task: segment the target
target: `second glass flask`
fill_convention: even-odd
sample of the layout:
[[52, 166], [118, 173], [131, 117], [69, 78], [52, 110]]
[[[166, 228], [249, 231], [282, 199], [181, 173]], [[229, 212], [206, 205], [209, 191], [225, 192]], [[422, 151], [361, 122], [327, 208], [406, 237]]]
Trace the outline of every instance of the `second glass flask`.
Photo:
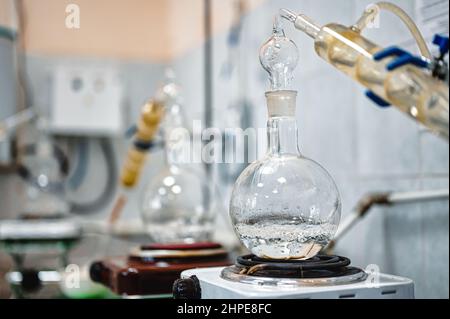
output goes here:
[[165, 152], [165, 166], [146, 186], [143, 193], [141, 205], [142, 219], [148, 234], [154, 242], [163, 243], [190, 243], [207, 241], [211, 240], [213, 217], [213, 208], [212, 189], [202, 171], [196, 170], [185, 162], [185, 149], [189, 144], [189, 138], [186, 134], [180, 89], [174, 82], [173, 75], [168, 75], [165, 83], [156, 95], [156, 99], [165, 109], [165, 114], [161, 126]]

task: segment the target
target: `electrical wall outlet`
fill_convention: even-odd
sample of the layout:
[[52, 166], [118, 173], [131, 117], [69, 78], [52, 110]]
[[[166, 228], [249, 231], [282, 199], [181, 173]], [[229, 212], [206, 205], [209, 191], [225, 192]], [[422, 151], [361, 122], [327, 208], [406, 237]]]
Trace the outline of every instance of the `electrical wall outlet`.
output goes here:
[[122, 114], [123, 88], [117, 70], [111, 67], [71, 66], [60, 65], [54, 70], [53, 79], [53, 95], [50, 118], [50, 126], [52, 131], [59, 134], [68, 135], [107, 136], [116, 135], [122, 133]]

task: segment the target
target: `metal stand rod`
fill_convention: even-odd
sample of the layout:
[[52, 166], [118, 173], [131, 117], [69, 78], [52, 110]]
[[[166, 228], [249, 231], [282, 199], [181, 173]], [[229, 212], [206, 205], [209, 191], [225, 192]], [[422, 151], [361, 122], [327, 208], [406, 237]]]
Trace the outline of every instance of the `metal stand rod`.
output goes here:
[[346, 219], [343, 220], [333, 240], [329, 244], [326, 249], [327, 251], [331, 251], [336, 245], [339, 240], [354, 227], [357, 222], [363, 219], [373, 206], [388, 206], [402, 204], [448, 199], [449, 197], [449, 189], [442, 189], [440, 190], [433, 190], [419, 191], [403, 192], [381, 193], [371, 193], [364, 196], [358, 203]]

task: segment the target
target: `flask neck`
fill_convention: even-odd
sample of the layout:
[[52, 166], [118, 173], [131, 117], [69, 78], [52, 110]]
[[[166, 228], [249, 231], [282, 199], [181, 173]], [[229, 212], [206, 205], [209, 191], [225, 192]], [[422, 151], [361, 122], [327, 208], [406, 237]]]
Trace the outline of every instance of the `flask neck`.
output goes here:
[[268, 154], [274, 156], [282, 156], [287, 155], [300, 156], [300, 151], [298, 145], [298, 131], [297, 122], [295, 116], [297, 91], [274, 91], [266, 93], [267, 103], [269, 115], [269, 119], [267, 124], [268, 144]]
[[184, 116], [181, 105], [179, 102], [179, 98], [165, 101], [165, 115], [163, 123], [161, 125], [163, 132], [163, 136], [165, 148], [166, 162], [170, 168], [176, 168], [185, 162], [186, 151], [185, 147], [189, 138], [186, 134]]
[[184, 160], [185, 155], [184, 151], [185, 151], [184, 147], [185, 143], [184, 136], [179, 129], [175, 129], [164, 133], [165, 137], [164, 141], [165, 147], [165, 155], [166, 163], [170, 169], [174, 169], [176, 170], [180, 167]]

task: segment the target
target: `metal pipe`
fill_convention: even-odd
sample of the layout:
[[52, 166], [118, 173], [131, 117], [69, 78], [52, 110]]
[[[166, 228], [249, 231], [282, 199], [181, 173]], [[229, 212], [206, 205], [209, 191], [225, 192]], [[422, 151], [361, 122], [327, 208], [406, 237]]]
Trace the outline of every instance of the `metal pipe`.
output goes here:
[[449, 198], [449, 189], [443, 189], [441, 190], [435, 190], [417, 191], [398, 193], [391, 193], [389, 196], [389, 203], [394, 204], [408, 203], [412, 202], [425, 201], [429, 201], [442, 199]]
[[212, 5], [211, 0], [204, 0], [204, 34], [205, 38], [204, 53], [204, 96], [204, 112], [205, 127], [212, 127], [213, 117], [212, 111], [213, 109], [213, 47], [212, 30]]
[[36, 117], [36, 112], [32, 109], [28, 108], [13, 115], [6, 119], [2, 121], [0, 121], [0, 141], [8, 136], [10, 133], [12, 131], [21, 125], [31, 121]]
[[347, 218], [343, 220], [333, 240], [329, 244], [326, 249], [329, 252], [333, 250], [339, 240], [353, 228], [359, 221], [363, 219], [374, 206], [387, 206], [410, 203], [431, 201], [449, 198], [449, 189], [443, 189], [439, 190], [432, 190], [420, 191], [402, 192], [380, 193], [370, 193], [362, 197]]
[[[208, 128], [212, 127], [213, 121], [213, 53], [212, 8], [212, 4], [211, 0], [204, 0], [204, 34], [205, 38], [204, 51], [204, 115], [205, 127]], [[208, 189], [205, 189], [204, 203], [208, 210], [211, 203], [212, 192], [212, 188]], [[204, 167], [207, 179], [211, 182], [213, 173], [213, 168], [211, 164], [205, 162]], [[205, 145], [208, 141], [204, 141]]]

